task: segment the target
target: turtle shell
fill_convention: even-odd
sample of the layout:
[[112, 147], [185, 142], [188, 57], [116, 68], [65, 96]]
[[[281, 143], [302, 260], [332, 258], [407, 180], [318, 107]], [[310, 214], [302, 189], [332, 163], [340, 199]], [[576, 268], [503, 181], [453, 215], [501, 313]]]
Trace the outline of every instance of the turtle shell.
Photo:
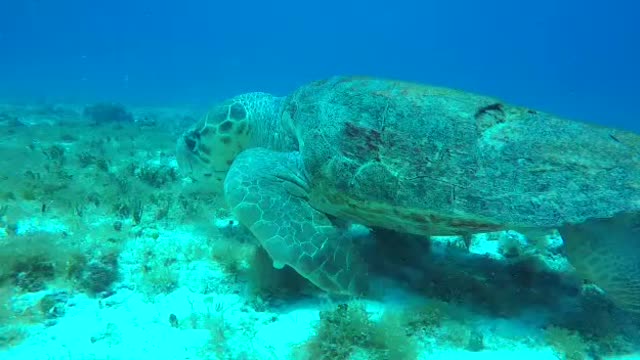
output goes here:
[[511, 228], [552, 228], [640, 208], [640, 135], [564, 119], [546, 113], [504, 103], [498, 99], [456, 90], [397, 81], [360, 77], [335, 77], [305, 85], [289, 96], [283, 107], [283, 122], [295, 132], [311, 187], [310, 201], [316, 208], [335, 216], [415, 234], [444, 235], [465, 234]]

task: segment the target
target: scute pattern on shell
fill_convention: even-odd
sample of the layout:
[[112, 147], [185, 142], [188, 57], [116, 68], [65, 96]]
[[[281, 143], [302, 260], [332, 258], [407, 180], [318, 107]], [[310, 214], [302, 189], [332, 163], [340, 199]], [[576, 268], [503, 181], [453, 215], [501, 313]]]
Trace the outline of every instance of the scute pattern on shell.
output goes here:
[[[515, 227], [556, 227], [566, 223], [576, 223], [592, 217], [609, 217], [619, 212], [638, 210], [640, 198], [636, 179], [640, 178], [640, 142], [637, 135], [567, 120], [529, 109], [505, 104], [496, 99], [460, 91], [380, 79], [338, 77], [304, 86], [288, 99], [297, 109], [291, 116], [300, 132], [302, 157], [315, 188], [321, 188], [323, 193], [314, 192], [317, 197], [330, 196], [360, 202], [355, 211], [367, 212], [366, 203], [386, 204], [388, 210], [435, 213], [438, 218], [468, 219], [474, 226], [496, 224]], [[362, 220], [367, 214], [352, 214]], [[626, 140], [616, 142], [612, 134]], [[455, 226], [462, 233], [471, 230]], [[454, 230], [445, 226], [442, 231]], [[636, 156], [628, 155], [634, 149]]]

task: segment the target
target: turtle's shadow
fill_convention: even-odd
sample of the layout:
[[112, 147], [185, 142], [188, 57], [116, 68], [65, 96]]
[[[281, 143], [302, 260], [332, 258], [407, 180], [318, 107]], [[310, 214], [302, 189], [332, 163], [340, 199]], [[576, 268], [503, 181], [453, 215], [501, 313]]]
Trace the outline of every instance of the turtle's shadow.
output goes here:
[[638, 321], [611, 303], [604, 295], [590, 287], [585, 287], [581, 279], [574, 274], [543, 270], [534, 259], [526, 259], [502, 261], [460, 250], [444, 251], [434, 251], [428, 238], [398, 233], [383, 229], [373, 229], [371, 236], [362, 240], [362, 253], [368, 264], [372, 282], [378, 277], [390, 279], [392, 284], [422, 296], [461, 305], [477, 313], [494, 317], [513, 318], [535, 313], [539, 325], [543, 326], [552, 324], [587, 332], [598, 337], [624, 332], [623, 328], [632, 327], [638, 331]]
[[470, 253], [464, 250], [456, 248], [446, 249], [435, 249], [428, 238], [398, 233], [383, 229], [374, 229], [371, 238], [363, 242], [362, 253], [369, 266], [370, 275], [388, 278], [409, 290], [445, 301], [467, 304], [476, 310], [485, 312], [498, 316], [511, 316], [528, 307], [537, 306], [556, 308], [563, 306], [567, 301], [574, 300], [580, 295], [580, 284], [578, 279], [569, 275], [540, 270], [527, 260], [496, 260], [489, 257]]
[[[365, 299], [382, 299], [386, 293], [402, 290], [425, 300], [434, 299], [453, 304], [458, 308], [469, 309], [471, 313], [496, 318], [516, 318], [532, 321], [531, 326], [542, 326], [555, 325], [576, 330], [592, 338], [607, 339], [619, 334], [640, 340], [640, 319], [617, 308], [602, 294], [591, 287], [585, 287], [580, 278], [572, 274], [541, 270], [538, 262], [525, 260], [498, 260], [460, 250], [444, 251], [435, 251], [428, 238], [375, 228], [370, 231], [352, 234], [352, 239], [358, 246], [369, 270], [368, 276], [372, 291], [365, 295]], [[250, 261], [252, 270], [249, 283], [265, 297], [279, 299], [278, 304], [293, 303], [297, 300], [312, 298], [322, 292], [288, 266], [281, 270], [274, 269], [270, 258], [264, 250], [256, 251], [258, 256]], [[336, 296], [334, 301], [348, 301], [350, 297]], [[249, 234], [248, 239], [255, 240]]]

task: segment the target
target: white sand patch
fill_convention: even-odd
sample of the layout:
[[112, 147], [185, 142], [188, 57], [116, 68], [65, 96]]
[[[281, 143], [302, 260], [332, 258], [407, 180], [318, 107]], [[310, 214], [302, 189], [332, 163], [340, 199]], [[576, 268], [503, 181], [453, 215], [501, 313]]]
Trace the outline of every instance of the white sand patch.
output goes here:
[[477, 352], [473, 352], [454, 349], [440, 349], [421, 356], [421, 359], [438, 360], [495, 360], [548, 360], [557, 360], [560, 358], [550, 349], [538, 349], [514, 348], [512, 349], [498, 350]]
[[[214, 263], [207, 259], [197, 258], [207, 240], [185, 229], [166, 230], [159, 228], [149, 228], [141, 233], [141, 237], [128, 241], [120, 258], [120, 265], [123, 276], [113, 295], [101, 300], [77, 294], [70, 298], [66, 314], [50, 326], [36, 325], [29, 328], [29, 337], [20, 345], [0, 352], [0, 359], [40, 360], [45, 359], [103, 359], [118, 360], [141, 359], [250, 359], [279, 360], [292, 359], [292, 349], [312, 337], [321, 310], [331, 310], [341, 302], [322, 297], [310, 298], [267, 309], [264, 313], [256, 311], [250, 298], [244, 296], [243, 284], [236, 283]], [[551, 348], [539, 345], [539, 328], [530, 322], [525, 323], [512, 320], [489, 319], [477, 325], [484, 337], [484, 351], [468, 351], [454, 348], [436, 337], [418, 339], [423, 349], [419, 359], [509, 359], [528, 360], [559, 359]], [[179, 264], [177, 277], [179, 286], [168, 294], [149, 296], [133, 285], [142, 255], [149, 249], [155, 249], [157, 258], [170, 255], [175, 257]], [[387, 310], [398, 311], [411, 302], [420, 301], [419, 297], [393, 287], [390, 282], [380, 281], [377, 292], [384, 294], [378, 301], [363, 300], [374, 321]], [[30, 223], [26, 231], [59, 231], [61, 227], [40, 223]], [[21, 300], [34, 306], [40, 294], [28, 294]], [[640, 357], [626, 356], [618, 359], [632, 359]], [[441, 332], [456, 331], [444, 328]]]

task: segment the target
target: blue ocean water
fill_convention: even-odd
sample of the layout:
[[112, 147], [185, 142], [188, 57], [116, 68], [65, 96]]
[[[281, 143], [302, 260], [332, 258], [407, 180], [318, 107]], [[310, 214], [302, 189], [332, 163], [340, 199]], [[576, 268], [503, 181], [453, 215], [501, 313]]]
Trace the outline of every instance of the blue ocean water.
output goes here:
[[[586, 191], [595, 190], [590, 202], [634, 211], [607, 219], [594, 219], [553, 234], [502, 232], [473, 237], [428, 239], [360, 226], [349, 227], [370, 264], [371, 296], [353, 303], [319, 290], [297, 272], [270, 257], [236, 213], [226, 208], [242, 187], [228, 186], [226, 197], [212, 194], [210, 184], [188, 178], [199, 170], [202, 179], [227, 172], [215, 166], [237, 164], [234, 149], [244, 150], [244, 135], [272, 120], [233, 103], [207, 115], [204, 127], [196, 122], [203, 107], [243, 92], [264, 91], [284, 96], [307, 82], [337, 75], [364, 75], [451, 87], [488, 95], [569, 118], [640, 132], [640, 67], [640, 4], [630, 1], [552, 1], [520, 2], [511, 0], [385, 1], [180, 1], [0, 0], [0, 360], [95, 358], [130, 359], [320, 359], [312, 353], [332, 354], [337, 342], [351, 356], [406, 348], [404, 354], [375, 359], [553, 359], [560, 357], [584, 359], [639, 355], [640, 327], [637, 273], [638, 159], [627, 154], [638, 144], [636, 135], [584, 130], [586, 142], [571, 132], [574, 149], [557, 157], [547, 152], [569, 142], [544, 128], [554, 146], [542, 150], [534, 140], [525, 148], [548, 156], [550, 167], [527, 165], [533, 159], [518, 158], [521, 170], [488, 173], [514, 180], [487, 201], [484, 192], [466, 198], [517, 209], [521, 197], [502, 193], [519, 191], [518, 174], [540, 172], [542, 180], [530, 204], [542, 204], [548, 192], [580, 200], [576, 208], [590, 217]], [[264, 167], [224, 176], [261, 182], [270, 175], [306, 189], [303, 173], [268, 173], [281, 164], [264, 155]], [[378, 147], [380, 133], [345, 122], [345, 133], [366, 140], [354, 152]], [[567, 177], [567, 183], [549, 180], [555, 167], [583, 168], [593, 182]], [[479, 127], [496, 123], [484, 113], [503, 109], [491, 103], [476, 112]], [[413, 223], [428, 219], [423, 213], [400, 208], [394, 219], [411, 216]], [[264, 198], [280, 205], [284, 191], [266, 186]], [[413, 180], [433, 183], [438, 178], [422, 174], [422, 164], [434, 158], [426, 154]], [[309, 229], [294, 213], [282, 228]], [[474, 228], [476, 219], [461, 215], [450, 221]], [[449, 203], [455, 209], [458, 184], [452, 182]], [[605, 279], [602, 293], [582, 279], [589, 280]], [[437, 142], [425, 141], [439, 158], [444, 152]], [[369, 162], [352, 177], [367, 179]], [[586, 247], [567, 245], [570, 238], [585, 239]], [[336, 251], [327, 268], [344, 256]], [[267, 138], [280, 140], [278, 127]], [[275, 217], [274, 204], [263, 218]], [[313, 208], [310, 200], [297, 209]], [[454, 180], [468, 173], [455, 171]], [[587, 146], [584, 160], [577, 156]]]
[[362, 1], [328, 0], [320, 2], [282, 1], [215, 1], [199, 0], [171, 1], [1, 0], [0, 5], [0, 97], [7, 99], [39, 99], [43, 101], [80, 101], [113, 100], [133, 104], [205, 104], [245, 91], [260, 90], [283, 94], [308, 81], [339, 74], [372, 75], [453, 87], [501, 97], [508, 101], [556, 113], [566, 117], [636, 130], [640, 130], [639, 84], [640, 80], [640, 26], [637, 21], [640, 5], [630, 0], [610, 1], [543, 0], [523, 2], [505, 0], [397, 1]]

